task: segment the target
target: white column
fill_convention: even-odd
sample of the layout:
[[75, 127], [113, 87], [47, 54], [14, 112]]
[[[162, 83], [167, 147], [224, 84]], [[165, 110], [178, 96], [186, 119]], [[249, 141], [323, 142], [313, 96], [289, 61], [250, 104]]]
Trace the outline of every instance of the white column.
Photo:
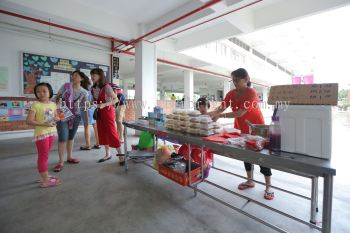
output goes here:
[[129, 94], [128, 93], [128, 79], [123, 79], [123, 84], [122, 88], [125, 95]]
[[263, 87], [263, 93], [262, 91], [263, 95], [263, 102], [266, 103], [267, 103], [268, 99], [268, 88], [267, 87]]
[[194, 102], [194, 88], [193, 75], [193, 71], [187, 70], [185, 70], [184, 73], [184, 99], [185, 97], [184, 108], [187, 109], [193, 109], [194, 105], [193, 100]]
[[136, 109], [136, 118], [143, 116], [147, 116], [147, 112], [153, 111], [153, 107], [156, 106], [157, 100], [156, 92], [157, 90], [157, 67], [156, 48], [154, 44], [145, 41], [141, 41], [136, 44], [135, 49], [135, 99], [137, 108]]
[[160, 90], [159, 88], [160, 94], [160, 100], [165, 100], [165, 90], [163, 90], [167, 87], [163, 86], [160, 86]]
[[225, 97], [227, 93], [231, 90], [231, 83], [233, 83], [229, 81], [231, 80], [226, 80], [224, 81], [223, 90], [223, 98]]

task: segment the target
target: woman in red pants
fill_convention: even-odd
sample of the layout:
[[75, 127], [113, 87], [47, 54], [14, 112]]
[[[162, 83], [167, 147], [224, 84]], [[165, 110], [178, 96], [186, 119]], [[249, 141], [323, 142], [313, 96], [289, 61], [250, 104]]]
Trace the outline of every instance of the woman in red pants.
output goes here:
[[125, 163], [124, 155], [121, 151], [121, 146], [117, 131], [115, 120], [115, 110], [114, 106], [119, 101], [113, 90], [111, 86], [106, 82], [106, 78], [102, 69], [96, 68], [92, 69], [90, 73], [92, 78], [93, 84], [91, 91], [95, 103], [97, 103], [98, 112], [96, 122], [97, 120], [98, 138], [99, 136], [100, 145], [105, 145], [105, 156], [97, 162], [104, 162], [108, 160], [112, 157], [110, 153], [110, 147], [116, 148], [119, 159], [119, 163], [122, 167]]

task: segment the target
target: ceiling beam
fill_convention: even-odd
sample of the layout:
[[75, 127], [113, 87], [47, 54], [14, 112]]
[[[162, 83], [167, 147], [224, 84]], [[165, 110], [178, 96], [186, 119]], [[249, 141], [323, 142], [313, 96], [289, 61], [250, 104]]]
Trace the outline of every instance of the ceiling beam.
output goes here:
[[[141, 24], [139, 29], [142, 34], [151, 31], [164, 25], [175, 19], [181, 17], [189, 12], [194, 11], [192, 10], [197, 9], [203, 5], [202, 1], [197, 0], [193, 0], [186, 3], [180, 7], [176, 9], [174, 9], [160, 17], [146, 24]], [[155, 33], [149, 36], [147, 39], [150, 40], [165, 34], [178, 28], [186, 25], [207, 16], [208, 16], [215, 12], [209, 7], [193, 14], [183, 19], [172, 24], [158, 32]]]
[[297, 19], [319, 13], [336, 8], [349, 4], [350, 4], [349, 0], [293, 0], [283, 0], [285, 1], [280, 1], [275, 4], [264, 7], [260, 9], [256, 9], [254, 12], [254, 22], [256, 29], [261, 29], [265, 28]]
[[182, 51], [188, 49], [219, 40], [231, 37], [234, 35], [237, 35], [243, 32], [237, 28], [230, 23], [226, 21], [224, 21], [210, 27], [206, 28], [202, 30], [193, 32], [176, 40], [175, 45], [175, 50], [178, 51]]

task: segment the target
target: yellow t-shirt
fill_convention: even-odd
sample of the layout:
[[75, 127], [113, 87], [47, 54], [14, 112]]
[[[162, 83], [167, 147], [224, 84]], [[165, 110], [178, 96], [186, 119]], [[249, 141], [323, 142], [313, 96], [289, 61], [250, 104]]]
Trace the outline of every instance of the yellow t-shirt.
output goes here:
[[[51, 102], [47, 104], [38, 102], [34, 102], [31, 107], [31, 112], [32, 110], [35, 114], [35, 120], [40, 123], [45, 123], [54, 120], [55, 114], [55, 112], [57, 108], [56, 104], [53, 102]], [[54, 135], [56, 131], [56, 127], [42, 126], [37, 126], [35, 127], [34, 136], [37, 140], [38, 139], [48, 136]]]

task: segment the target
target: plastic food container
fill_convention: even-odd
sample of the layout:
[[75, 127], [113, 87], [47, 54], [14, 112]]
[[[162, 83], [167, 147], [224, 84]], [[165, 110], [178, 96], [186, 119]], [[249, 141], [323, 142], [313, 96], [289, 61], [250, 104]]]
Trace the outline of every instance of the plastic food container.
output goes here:
[[200, 128], [202, 124], [200, 123], [189, 122], [191, 123], [190, 126], [192, 128], [198, 128], [199, 129]]
[[175, 124], [176, 121], [172, 119], [170, 119], [165, 122], [168, 124]]
[[181, 125], [181, 121], [177, 120], [175, 120], [173, 124], [174, 124], [175, 127], [180, 127]]
[[212, 123], [215, 130], [216, 129], [220, 129], [221, 128], [221, 124], [218, 122], [214, 122]]
[[174, 118], [174, 114], [170, 114], [165, 116], [167, 117], [165, 118], [169, 119], [173, 119]]
[[199, 135], [202, 136], [209, 136], [215, 133], [214, 132], [213, 130], [199, 130]]
[[180, 120], [185, 121], [189, 121], [190, 117], [187, 115], [180, 115], [179, 118]]
[[211, 118], [208, 116], [200, 116], [199, 118], [201, 123], [209, 123], [213, 122]]
[[198, 116], [200, 116], [201, 115], [199, 111], [195, 110], [191, 111], [188, 111], [188, 115], [193, 117]]
[[186, 127], [190, 127], [191, 123], [192, 122], [186, 121], [181, 121], [180, 125]]
[[199, 129], [192, 128], [188, 128], [187, 132], [190, 134], [194, 135], [198, 135], [199, 131]]
[[178, 115], [173, 115], [173, 119], [176, 120], [180, 120], [180, 116]]
[[216, 134], [222, 133], [223, 129], [222, 131], [222, 128], [217, 128], [212, 131]]
[[172, 124], [167, 124], [166, 127], [168, 129], [174, 129], [174, 125]]
[[209, 123], [200, 123], [200, 129], [209, 130], [214, 129], [214, 125], [211, 123], [207, 124]]
[[181, 132], [187, 133], [187, 131], [188, 127], [184, 126], [181, 126], [180, 128]]
[[199, 123], [200, 122], [200, 118], [198, 117], [193, 117], [189, 118], [189, 121], [195, 123]]

